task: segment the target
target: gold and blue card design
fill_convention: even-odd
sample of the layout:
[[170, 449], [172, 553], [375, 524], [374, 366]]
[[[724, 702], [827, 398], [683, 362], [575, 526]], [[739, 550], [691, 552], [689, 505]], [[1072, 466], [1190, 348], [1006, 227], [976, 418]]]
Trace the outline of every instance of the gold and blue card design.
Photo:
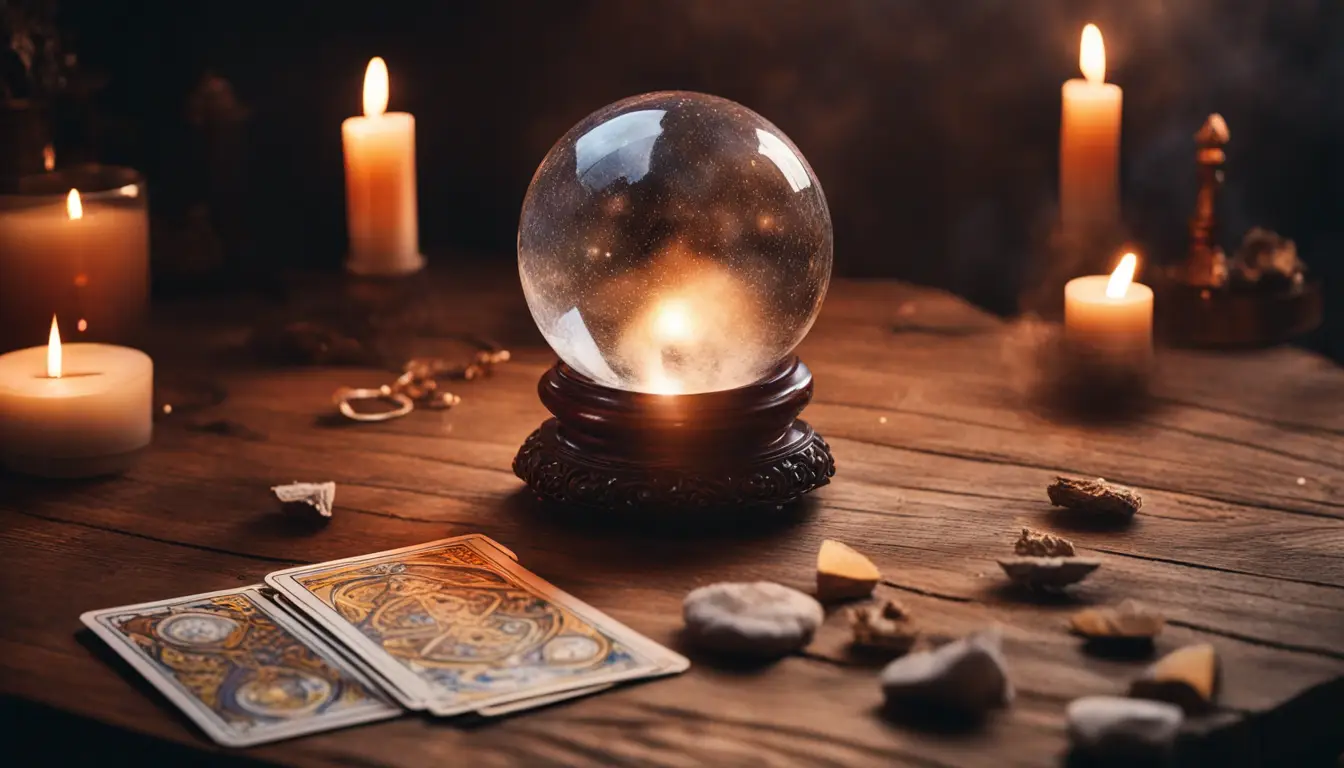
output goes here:
[[506, 702], [627, 679], [685, 670], [685, 659], [653, 643], [526, 571], [487, 538], [474, 535], [324, 564], [291, 569], [270, 575], [266, 580], [390, 681], [408, 697], [407, 706], [420, 705], [442, 715], [500, 705]]
[[85, 613], [80, 619], [222, 745], [243, 746], [394, 716], [402, 712], [319, 638], [292, 619], [254, 587], [249, 587]]

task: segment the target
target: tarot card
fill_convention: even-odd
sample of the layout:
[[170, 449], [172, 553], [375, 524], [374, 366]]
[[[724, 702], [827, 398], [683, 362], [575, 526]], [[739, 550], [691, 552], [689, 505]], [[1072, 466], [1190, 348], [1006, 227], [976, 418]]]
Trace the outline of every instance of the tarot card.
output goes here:
[[504, 716], [531, 709], [549, 706], [558, 703], [604, 691], [613, 687], [615, 683], [606, 683], [589, 687], [581, 688], [514, 701], [503, 704], [482, 707], [476, 710], [476, 714], [487, 718]]
[[262, 594], [287, 615], [305, 628], [322, 638], [327, 644], [345, 663], [359, 671], [372, 681], [382, 691], [404, 708], [411, 710], [425, 710], [428, 703], [399, 689], [385, 677], [378, 668], [370, 664], [347, 647], [325, 627], [316, 622], [311, 616], [287, 597], [268, 586], [260, 589]]
[[81, 620], [218, 743], [233, 747], [248, 746], [341, 727], [394, 717], [402, 713], [365, 677], [342, 661], [330, 646], [267, 600], [258, 585], [83, 613]]
[[266, 578], [267, 583], [288, 598], [391, 684], [389, 690], [400, 690], [438, 716], [448, 716], [609, 683], [681, 672], [690, 665], [685, 658], [652, 642], [517, 565], [507, 551], [482, 535], [470, 535], [374, 554], [275, 572]]

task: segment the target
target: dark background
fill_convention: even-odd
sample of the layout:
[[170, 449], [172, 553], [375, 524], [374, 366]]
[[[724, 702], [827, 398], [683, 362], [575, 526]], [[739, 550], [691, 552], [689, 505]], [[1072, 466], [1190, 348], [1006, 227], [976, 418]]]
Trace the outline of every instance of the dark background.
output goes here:
[[[779, 125], [804, 152], [820, 178], [834, 218], [837, 275], [897, 277], [952, 289], [998, 312], [1013, 311], [1049, 228], [1055, 208], [1060, 83], [1077, 75], [1079, 31], [1088, 20], [1100, 24], [1108, 48], [1108, 79], [1124, 87], [1123, 198], [1129, 231], [1151, 260], [1180, 258], [1195, 187], [1192, 134], [1210, 111], [1221, 111], [1233, 131], [1220, 229], [1230, 254], [1248, 226], [1262, 224], [1295, 239], [1305, 260], [1334, 287], [1344, 279], [1344, 38], [1339, 0], [761, 0], [335, 3], [331, 2], [67, 2], [60, 5], [61, 28], [82, 69], [102, 74], [96, 129], [65, 143], [147, 171], [157, 217], [179, 217], [202, 191], [187, 110], [188, 96], [208, 70], [225, 76], [248, 111], [231, 165], [244, 201], [236, 224], [248, 235], [228, 258], [255, 268], [340, 265], [344, 246], [340, 121], [359, 112], [363, 71], [370, 56], [383, 55], [391, 72], [391, 109], [416, 115], [422, 244], [429, 257], [512, 260], [519, 206], [531, 174], [553, 141], [588, 112], [629, 94], [671, 88], [711, 92], [741, 102]], [[1344, 358], [1344, 333], [1337, 319], [1308, 342]], [[1327, 307], [1341, 292], [1329, 287]]]

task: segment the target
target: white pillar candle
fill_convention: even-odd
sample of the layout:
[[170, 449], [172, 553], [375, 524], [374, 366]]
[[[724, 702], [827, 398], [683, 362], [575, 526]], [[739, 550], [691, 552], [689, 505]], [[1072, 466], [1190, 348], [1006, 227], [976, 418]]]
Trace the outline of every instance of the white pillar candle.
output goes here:
[[[68, 338], [81, 341], [133, 342], [139, 335], [147, 309], [149, 286], [148, 262], [149, 242], [148, 216], [141, 186], [137, 181], [114, 189], [85, 194], [66, 188], [58, 195], [7, 195], [0, 210], [0, 333], [0, 351], [8, 351], [43, 337], [47, 319], [56, 314], [66, 320]], [[75, 179], [77, 175], [52, 179], [52, 184]], [[110, 169], [134, 179], [132, 171]]]
[[20, 350], [0, 356], [0, 464], [14, 471], [50, 477], [88, 477], [122, 472], [151, 440], [153, 364], [150, 358], [138, 350], [112, 345], [80, 343], [62, 345], [54, 318], [48, 345]]
[[1124, 256], [1112, 275], [1098, 275], [1075, 278], [1065, 285], [1065, 340], [1068, 353], [1075, 367], [1100, 372], [1114, 371], [1119, 374], [1141, 373], [1149, 367], [1152, 357], [1153, 293], [1148, 286], [1132, 282], [1138, 258], [1130, 252]]
[[353, 273], [363, 275], [400, 275], [416, 272], [425, 262], [419, 251], [414, 143], [415, 129], [414, 117], [408, 113], [385, 113], [388, 100], [388, 73], [382, 58], [375, 57], [368, 65], [364, 85], [364, 117], [350, 117], [342, 123], [342, 134], [346, 173], [347, 213], [350, 250], [347, 267]]
[[1086, 78], [1068, 80], [1062, 87], [1062, 107], [1059, 186], [1061, 227], [1066, 236], [1085, 237], [1108, 234], [1118, 226], [1120, 219], [1119, 192], [1119, 158], [1122, 92], [1117, 85], [1104, 83], [1106, 67], [1104, 44], [1100, 30], [1090, 23], [1083, 32], [1080, 50], [1080, 66]]

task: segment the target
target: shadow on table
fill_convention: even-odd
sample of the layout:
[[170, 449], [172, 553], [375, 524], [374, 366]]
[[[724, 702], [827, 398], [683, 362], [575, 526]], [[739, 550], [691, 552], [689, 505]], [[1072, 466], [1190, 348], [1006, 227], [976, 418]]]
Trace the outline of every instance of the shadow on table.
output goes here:
[[[269, 766], [273, 764], [239, 754], [218, 753], [149, 736], [58, 709], [45, 704], [9, 695], [0, 695], [0, 722], [6, 723], [7, 758], [17, 756], [11, 765], [115, 765], [132, 762], [143, 765], [186, 765], [214, 768], [238, 766]], [[186, 725], [204, 741], [190, 721], [128, 664], [98, 640], [91, 631], [84, 629], [76, 633], [76, 640], [101, 661], [116, 670], [129, 684], [126, 697], [143, 696], [151, 700], [164, 715]]]
[[905, 703], [877, 705], [872, 712], [885, 722], [916, 730], [928, 734], [944, 736], [959, 736], [977, 731], [983, 726], [988, 719], [995, 716], [993, 712], [979, 716], [922, 703], [918, 704]]
[[699, 542], [728, 543], [772, 538], [796, 527], [812, 518], [821, 505], [815, 497], [805, 497], [780, 509], [690, 508], [673, 512], [648, 512], [637, 510], [598, 510], [564, 507], [540, 501], [525, 487], [505, 499], [506, 513], [516, 515], [541, 529], [550, 529], [568, 534], [581, 533], [622, 534], [636, 540], [644, 538], [691, 540]]
[[591, 580], [628, 579], [636, 573], [644, 584], [663, 581], [673, 588], [693, 583], [692, 577], [714, 573], [720, 565], [741, 562], [752, 554], [776, 546], [785, 548], [799, 525], [811, 518], [820, 505], [810, 498], [777, 513], [751, 517], [740, 515], [716, 518], [699, 514], [681, 519], [584, 512], [542, 504], [525, 487], [492, 503], [495, 515], [508, 521], [503, 543], [518, 550], [525, 566], [544, 574], [548, 568], [573, 569], [574, 561], [583, 562], [582, 576]]

